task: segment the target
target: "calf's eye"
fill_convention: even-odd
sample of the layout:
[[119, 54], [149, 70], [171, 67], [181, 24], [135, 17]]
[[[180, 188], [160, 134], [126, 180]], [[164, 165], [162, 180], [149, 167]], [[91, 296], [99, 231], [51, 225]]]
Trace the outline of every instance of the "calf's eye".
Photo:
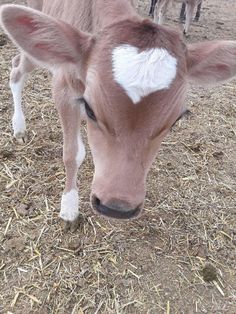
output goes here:
[[84, 104], [86, 113], [89, 118], [94, 121], [97, 121], [96, 117], [93, 111], [86, 101], [87, 100], [83, 99]]

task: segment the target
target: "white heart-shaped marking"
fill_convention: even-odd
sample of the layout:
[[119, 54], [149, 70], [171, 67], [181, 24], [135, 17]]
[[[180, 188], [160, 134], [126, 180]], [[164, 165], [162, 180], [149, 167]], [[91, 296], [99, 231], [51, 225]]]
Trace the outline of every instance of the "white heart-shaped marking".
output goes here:
[[121, 85], [132, 100], [136, 104], [144, 97], [155, 91], [169, 88], [170, 85], [176, 76], [177, 68], [177, 60], [172, 56], [169, 53], [166, 49], [160, 48], [154, 48], [139, 52], [138, 48], [127, 44], [116, 47], [113, 51], [112, 55], [113, 73], [115, 81]]

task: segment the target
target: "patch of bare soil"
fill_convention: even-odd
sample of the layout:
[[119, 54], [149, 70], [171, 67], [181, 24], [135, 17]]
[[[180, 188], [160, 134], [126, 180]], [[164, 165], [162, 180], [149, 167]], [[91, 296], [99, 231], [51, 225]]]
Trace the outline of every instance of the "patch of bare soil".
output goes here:
[[[9, 71], [12, 57], [16, 54], [16, 50], [7, 38], [1, 32], [0, 39], [0, 120], [1, 139], [0, 155], [0, 313], [26, 314], [31, 313], [77, 313], [211, 313], [236, 314], [236, 176], [236, 143], [235, 139], [236, 121], [236, 81], [231, 82], [212, 90], [190, 89], [186, 103], [192, 114], [186, 119], [181, 119], [165, 140], [159, 155], [149, 175], [144, 217], [131, 222], [120, 222], [108, 221], [93, 214], [89, 204], [89, 197], [93, 168], [88, 146], [88, 156], [79, 173], [82, 219], [77, 233], [63, 232], [58, 217], [60, 196], [63, 189], [65, 177], [62, 161], [62, 137], [57, 115], [51, 99], [50, 75], [43, 71], [36, 71], [27, 84], [23, 98], [26, 111], [28, 131], [28, 143], [21, 147], [13, 141], [10, 118], [12, 113], [12, 98], [8, 86]], [[189, 42], [219, 38], [236, 40], [236, 2], [232, 0], [204, 0], [200, 21], [191, 25]], [[178, 16], [179, 6], [175, 6], [165, 22], [179, 28]], [[145, 16], [148, 11], [148, 1], [140, 0], [138, 4], [139, 11]], [[83, 125], [84, 138], [87, 131]]]

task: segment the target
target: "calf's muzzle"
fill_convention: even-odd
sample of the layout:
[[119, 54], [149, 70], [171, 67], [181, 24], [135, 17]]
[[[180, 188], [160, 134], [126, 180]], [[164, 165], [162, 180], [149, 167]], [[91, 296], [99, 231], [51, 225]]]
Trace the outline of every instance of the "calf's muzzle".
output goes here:
[[95, 211], [101, 214], [110, 218], [121, 219], [129, 219], [137, 217], [141, 212], [142, 210], [142, 204], [141, 204], [135, 208], [132, 208], [127, 202], [120, 200], [115, 199], [111, 201], [108, 204], [104, 205], [96, 195], [92, 195], [92, 206]]

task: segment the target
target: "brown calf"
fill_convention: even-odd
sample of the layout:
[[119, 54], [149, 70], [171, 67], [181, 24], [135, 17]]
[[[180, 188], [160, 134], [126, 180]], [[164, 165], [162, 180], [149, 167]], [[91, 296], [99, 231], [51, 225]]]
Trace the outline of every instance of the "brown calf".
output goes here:
[[109, 217], [125, 219], [135, 217], [141, 213], [145, 195], [145, 183], [147, 174], [164, 138], [172, 126], [185, 110], [184, 104], [188, 81], [204, 86], [219, 84], [236, 76], [236, 41], [216, 41], [185, 45], [181, 36], [174, 30], [156, 24], [139, 16], [129, 0], [44, 0], [41, 12], [23, 6], [7, 5], [1, 7], [1, 26], [20, 50], [20, 56], [13, 64], [10, 83], [14, 101], [13, 129], [15, 137], [24, 139], [25, 133], [24, 116], [21, 107], [21, 93], [26, 76], [36, 65], [48, 68], [53, 73], [53, 95], [62, 125], [64, 138], [63, 157], [66, 174], [65, 190], [62, 196], [60, 217], [72, 224], [77, 220], [79, 213], [79, 198], [77, 184], [77, 171], [85, 156], [85, 151], [80, 134], [80, 125], [84, 112], [87, 120], [88, 132], [88, 140], [92, 153], [95, 168], [91, 196], [92, 207], [97, 212]]
[[185, 18], [186, 20], [184, 28], [184, 33], [187, 34], [189, 30], [190, 25], [193, 18], [194, 14], [195, 7], [197, 7], [197, 11], [196, 13], [195, 20], [198, 21], [200, 14], [202, 0], [151, 0], [151, 4], [149, 13], [150, 15], [154, 15], [154, 21], [159, 24], [163, 24], [165, 16], [167, 12], [169, 4], [175, 2], [180, 2], [182, 3], [182, 7], [180, 15], [180, 19], [183, 21]]

